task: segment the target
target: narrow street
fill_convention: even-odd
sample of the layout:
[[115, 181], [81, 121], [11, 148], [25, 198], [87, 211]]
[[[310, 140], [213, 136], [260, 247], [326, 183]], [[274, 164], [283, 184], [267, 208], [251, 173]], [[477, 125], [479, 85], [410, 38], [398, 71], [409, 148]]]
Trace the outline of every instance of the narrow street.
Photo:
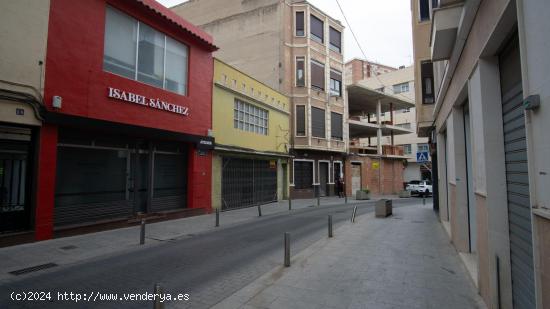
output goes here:
[[[53, 299], [57, 299], [57, 292], [92, 293], [136, 293], [153, 292], [154, 283], [160, 283], [167, 293], [189, 293], [190, 299], [185, 305], [192, 307], [209, 307], [217, 303], [283, 262], [283, 232], [291, 232], [291, 255], [296, 254], [327, 235], [327, 215], [333, 215], [334, 229], [350, 221], [353, 205], [311, 207], [291, 212], [265, 216], [226, 229], [194, 235], [189, 238], [166, 242], [155, 246], [137, 249], [72, 265], [68, 267], [54, 268], [41, 274], [36, 274], [0, 287], [3, 292], [0, 308], [75, 308], [75, 303], [71, 301], [39, 302], [21, 302], [14, 306], [14, 302], [6, 298], [13, 291], [51, 291]], [[147, 307], [153, 303], [137, 301], [113, 302], [101, 302], [101, 308], [140, 308]], [[358, 205], [357, 216], [373, 212], [373, 201]], [[419, 201], [414, 199], [395, 200], [394, 206], [399, 208]], [[98, 308], [98, 303], [81, 301], [77, 304], [79, 308]]]

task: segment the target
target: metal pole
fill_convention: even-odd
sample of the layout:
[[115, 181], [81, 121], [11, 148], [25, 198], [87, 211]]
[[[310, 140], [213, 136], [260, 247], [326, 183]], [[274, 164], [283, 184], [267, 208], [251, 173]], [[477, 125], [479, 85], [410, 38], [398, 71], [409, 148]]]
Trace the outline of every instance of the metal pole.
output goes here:
[[332, 219], [332, 215], [328, 215], [328, 237], [331, 238], [333, 237]]
[[352, 215], [351, 222], [354, 223], [355, 221], [356, 214], [357, 208], [357, 206], [354, 206], [353, 212]]
[[427, 204], [426, 203], [426, 199], [424, 195], [423, 197], [423, 205]]
[[317, 185], [317, 206], [320, 206], [320, 185]]
[[348, 202], [347, 192], [346, 194], [345, 192], [345, 204], [349, 203]]
[[162, 309], [164, 308], [164, 304], [165, 303], [161, 302], [161, 295], [163, 294], [163, 290], [159, 283], [156, 283], [154, 286], [154, 309]]
[[292, 204], [290, 195], [289, 194], [288, 201], [288, 208], [290, 212], [292, 209]]
[[145, 242], [145, 219], [143, 219], [141, 220], [140, 237], [140, 245], [143, 245]]
[[219, 208], [216, 208], [215, 221], [215, 227], [219, 227]]
[[262, 216], [261, 205], [258, 205], [258, 216], [261, 217]]
[[289, 267], [290, 265], [290, 233], [286, 232], [284, 234], [284, 265], [285, 267]]

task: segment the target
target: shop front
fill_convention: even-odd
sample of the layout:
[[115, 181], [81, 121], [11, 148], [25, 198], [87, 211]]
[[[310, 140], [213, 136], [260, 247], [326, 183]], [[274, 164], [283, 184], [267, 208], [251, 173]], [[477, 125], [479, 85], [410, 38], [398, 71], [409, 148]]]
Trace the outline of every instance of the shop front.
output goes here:
[[[300, 150], [294, 150], [294, 157], [292, 161], [292, 184], [290, 188], [291, 197], [296, 199], [305, 198], [313, 198], [317, 196], [323, 197], [328, 196], [338, 196], [338, 190], [345, 186], [344, 177], [344, 170], [343, 165], [345, 158], [344, 154], [336, 152], [332, 153]], [[339, 181], [342, 182], [342, 187], [338, 186]]]
[[212, 52], [216, 49], [210, 36], [154, 1], [146, 0], [137, 1], [97, 0], [76, 3], [59, 0], [52, 0], [48, 36], [43, 116], [45, 122], [39, 133], [35, 222], [35, 238], [39, 240], [53, 237], [54, 231], [115, 221], [134, 221], [138, 218], [194, 209], [211, 210], [211, 162], [214, 139], [208, 135], [212, 127], [211, 112], [213, 64]]

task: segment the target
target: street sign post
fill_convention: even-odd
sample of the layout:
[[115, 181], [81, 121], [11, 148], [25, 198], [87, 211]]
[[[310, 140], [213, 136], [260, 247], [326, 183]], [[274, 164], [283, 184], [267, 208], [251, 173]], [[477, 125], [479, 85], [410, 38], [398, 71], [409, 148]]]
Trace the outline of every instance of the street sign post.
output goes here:
[[416, 158], [418, 163], [424, 163], [429, 162], [429, 153], [427, 152], [417, 152], [416, 154]]

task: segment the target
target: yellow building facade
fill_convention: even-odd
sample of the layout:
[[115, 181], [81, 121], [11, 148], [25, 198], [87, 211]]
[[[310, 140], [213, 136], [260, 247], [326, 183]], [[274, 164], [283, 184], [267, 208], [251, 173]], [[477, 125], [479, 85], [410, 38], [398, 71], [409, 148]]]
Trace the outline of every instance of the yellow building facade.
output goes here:
[[264, 204], [286, 198], [288, 191], [288, 153], [290, 137], [289, 118], [290, 101], [287, 97], [250, 76], [215, 58], [214, 64], [212, 134], [216, 142], [213, 160], [212, 195], [212, 207], [226, 210]]

